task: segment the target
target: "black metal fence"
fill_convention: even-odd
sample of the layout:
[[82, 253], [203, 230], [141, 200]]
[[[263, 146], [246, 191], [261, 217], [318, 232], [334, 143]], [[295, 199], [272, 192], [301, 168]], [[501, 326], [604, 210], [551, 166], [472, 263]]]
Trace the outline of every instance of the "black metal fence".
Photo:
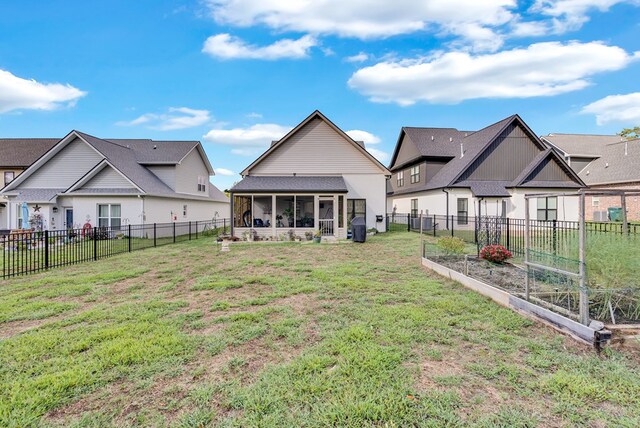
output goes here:
[[[501, 244], [515, 255], [523, 256], [525, 249], [524, 239], [526, 223], [524, 219], [518, 219], [489, 216], [474, 217], [468, 216], [422, 215], [422, 224], [419, 215], [414, 215], [403, 213], [393, 213], [386, 216], [387, 230], [392, 231], [408, 231], [421, 232], [435, 237], [448, 236], [458, 237], [468, 243], [475, 244], [478, 248], [490, 244]], [[570, 256], [577, 251], [577, 245], [579, 225], [579, 221], [550, 220], [552, 221], [530, 220], [530, 244], [531, 248], [551, 254]], [[586, 222], [586, 229], [587, 235], [604, 235], [608, 236], [625, 235], [636, 237], [640, 237], [640, 224], [628, 224], [625, 231], [622, 223], [604, 222]]]
[[123, 253], [180, 242], [216, 236], [230, 232], [230, 219], [214, 219], [216, 220], [128, 225], [113, 227], [97, 227], [78, 229], [34, 231], [16, 231], [0, 237], [0, 247], [2, 251], [2, 279], [38, 272], [53, 268], [100, 259]]

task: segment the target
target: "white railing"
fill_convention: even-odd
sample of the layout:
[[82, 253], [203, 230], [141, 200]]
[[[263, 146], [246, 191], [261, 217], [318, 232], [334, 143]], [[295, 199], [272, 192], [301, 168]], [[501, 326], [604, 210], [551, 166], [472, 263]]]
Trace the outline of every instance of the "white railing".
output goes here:
[[334, 234], [334, 220], [332, 219], [319, 219], [319, 228], [322, 236], [333, 236]]

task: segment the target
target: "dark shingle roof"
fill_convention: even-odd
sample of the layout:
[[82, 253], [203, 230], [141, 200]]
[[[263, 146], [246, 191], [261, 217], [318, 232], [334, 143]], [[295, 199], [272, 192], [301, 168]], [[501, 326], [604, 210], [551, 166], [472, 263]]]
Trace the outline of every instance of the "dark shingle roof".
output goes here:
[[29, 166], [55, 145], [60, 140], [55, 138], [0, 138], [0, 168], [11, 167], [21, 167], [25, 168]]
[[342, 176], [246, 176], [230, 190], [232, 193], [247, 192], [259, 193], [278, 192], [333, 192], [346, 193], [348, 190], [345, 182]]
[[[514, 184], [507, 181], [471, 181], [467, 180], [456, 182], [460, 177], [503, 131], [515, 121], [519, 121], [525, 129], [529, 129], [517, 115], [513, 115], [475, 132], [461, 131], [451, 128], [403, 128], [404, 133], [416, 146], [422, 157], [449, 157], [450, 159], [433, 177], [429, 182], [417, 188], [395, 191], [396, 195], [450, 187], [461, 187], [470, 188], [475, 195], [480, 197], [499, 196], [509, 196], [506, 188]], [[522, 173], [520, 179], [524, 180], [545, 157], [550, 155], [551, 150], [549, 149], [541, 152]], [[580, 185], [567, 183], [567, 187], [580, 187]], [[554, 187], [564, 187], [560, 183], [556, 186], [554, 182]], [[464, 150], [464, 156], [461, 156], [461, 150]], [[548, 187], [548, 183], [540, 187]], [[537, 138], [532, 134], [532, 138]], [[398, 162], [394, 158], [394, 163]]]
[[182, 160], [185, 156], [200, 143], [197, 141], [158, 141], [147, 139], [106, 139], [105, 141], [112, 142], [124, 147], [131, 148], [137, 161], [142, 164], [176, 164]]
[[19, 190], [7, 192], [7, 194], [16, 196], [15, 199], [16, 202], [47, 202], [53, 200], [57, 194], [61, 193], [66, 189], [22, 189]]

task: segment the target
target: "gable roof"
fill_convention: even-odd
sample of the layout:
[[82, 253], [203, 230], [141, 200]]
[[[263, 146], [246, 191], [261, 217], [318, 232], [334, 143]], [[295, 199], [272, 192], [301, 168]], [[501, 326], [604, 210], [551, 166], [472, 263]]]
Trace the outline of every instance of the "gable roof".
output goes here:
[[[434, 156], [441, 157], [446, 157], [450, 159], [433, 177], [430, 181], [423, 186], [394, 192], [394, 194], [414, 193], [421, 191], [452, 187], [461, 187], [470, 188], [478, 196], [507, 196], [506, 187], [513, 187], [512, 182], [498, 181], [494, 180], [488, 181], [460, 180], [466, 171], [470, 169], [476, 160], [512, 125], [519, 125], [538, 148], [545, 153], [536, 156], [523, 172], [530, 171], [520, 180], [525, 180], [542, 161], [550, 156], [555, 155], [554, 161], [560, 163], [562, 167], [580, 187], [584, 185], [582, 181], [566, 164], [563, 160], [549, 149], [517, 114], [515, 114], [475, 132], [465, 132], [450, 128], [403, 128], [398, 141], [392, 162], [397, 162], [397, 156], [404, 134], [417, 146], [425, 158]], [[407, 163], [403, 162], [401, 166]]]
[[363, 144], [359, 143], [354, 140], [332, 122], [318, 110], [317, 109], [290, 131], [286, 135], [276, 142], [272, 142], [271, 146], [253, 162], [240, 173], [243, 177], [249, 174], [249, 171], [261, 162], [289, 140], [294, 135], [307, 124], [316, 118], [323, 121], [348, 142], [386, 174], [390, 176], [389, 170], [365, 149]]
[[556, 152], [551, 147], [538, 154], [514, 181], [508, 187], [539, 187], [540, 183], [532, 180], [535, 171], [545, 163], [551, 161], [558, 165], [572, 180], [572, 184], [568, 184], [563, 187], [572, 187], [577, 188], [584, 187], [584, 182], [572, 168], [568, 166]]
[[640, 182], [640, 139], [625, 141], [607, 145], [601, 153], [601, 156], [593, 161], [578, 174], [582, 180], [590, 186], [596, 185], [620, 183]]
[[[69, 143], [78, 137], [105, 158], [92, 168], [72, 186], [62, 192], [87, 193], [86, 191], [80, 192], [78, 182], [84, 183], [108, 164], [112, 168], [128, 180], [142, 193], [154, 196], [169, 197], [184, 197], [194, 199], [211, 199], [222, 200], [219, 192], [211, 191], [209, 196], [202, 196], [178, 193], [173, 190], [142, 164], [151, 160], [162, 160], [161, 164], [177, 164], [195, 149], [199, 150], [210, 174], [214, 175], [213, 169], [205, 155], [200, 143], [196, 141], [178, 142], [143, 140], [105, 140], [79, 131], [73, 130], [15, 179], [5, 187], [4, 191], [12, 191]], [[178, 143], [176, 148], [171, 147], [171, 143]], [[216, 187], [211, 184], [210, 189]]]
[[541, 137], [542, 140], [552, 146], [557, 148], [562, 152], [567, 155], [579, 157], [599, 157], [607, 145], [617, 143], [621, 141], [620, 135], [606, 135], [574, 134], [550, 133], [546, 136]]
[[26, 168], [33, 163], [58, 143], [59, 139], [55, 138], [0, 138], [0, 168]]

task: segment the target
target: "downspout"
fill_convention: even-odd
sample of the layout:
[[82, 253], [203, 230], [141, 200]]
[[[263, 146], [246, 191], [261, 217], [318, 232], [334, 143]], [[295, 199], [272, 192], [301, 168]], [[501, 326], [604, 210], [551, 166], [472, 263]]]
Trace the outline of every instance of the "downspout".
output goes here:
[[442, 190], [446, 195], [446, 227], [448, 231], [449, 229], [449, 193], [444, 187]]

